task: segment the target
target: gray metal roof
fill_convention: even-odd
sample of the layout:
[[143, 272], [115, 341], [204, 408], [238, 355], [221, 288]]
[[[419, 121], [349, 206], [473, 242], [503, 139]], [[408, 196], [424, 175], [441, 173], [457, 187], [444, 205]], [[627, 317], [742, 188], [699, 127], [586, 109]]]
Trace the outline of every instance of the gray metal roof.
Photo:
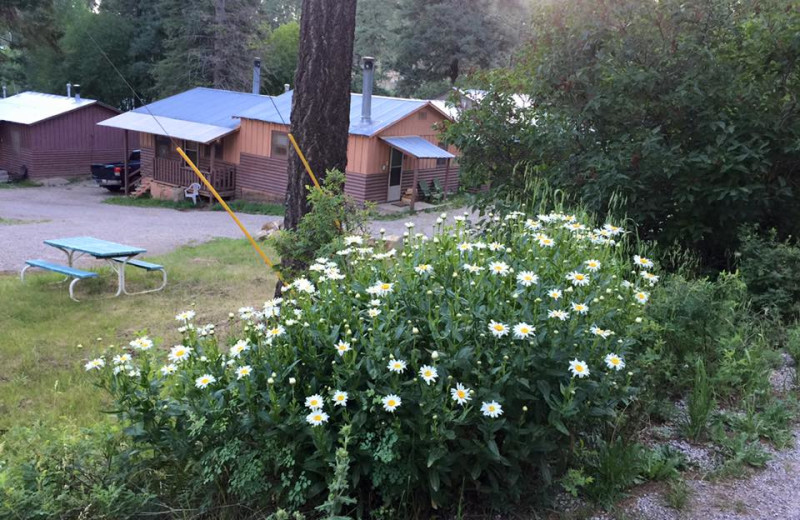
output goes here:
[[29, 91], [22, 93], [0, 100], [0, 121], [31, 125], [72, 111], [77, 109], [97, 103], [94, 99], [82, 99], [78, 102], [75, 98]]
[[199, 87], [155, 102], [101, 122], [100, 125], [138, 131], [207, 143], [234, 131], [238, 128], [240, 122], [235, 115], [265, 102], [269, 103], [269, 96]]
[[[381, 131], [425, 106], [430, 106], [444, 115], [450, 117], [426, 100], [410, 99], [380, 96], [372, 96], [372, 115], [369, 121], [362, 121], [361, 116], [362, 95], [353, 93], [351, 97], [349, 134], [373, 136]], [[238, 117], [288, 125], [290, 121], [293, 91], [289, 91], [254, 107], [236, 114]]]
[[451, 159], [456, 156], [437, 146], [425, 139], [419, 136], [398, 136], [394, 137], [381, 137], [385, 142], [411, 156], [422, 159]]

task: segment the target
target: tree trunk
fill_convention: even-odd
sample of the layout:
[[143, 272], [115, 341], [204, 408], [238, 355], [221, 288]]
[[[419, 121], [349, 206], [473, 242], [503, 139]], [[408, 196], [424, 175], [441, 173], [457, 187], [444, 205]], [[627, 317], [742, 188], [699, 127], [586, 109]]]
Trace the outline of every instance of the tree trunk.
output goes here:
[[[349, 130], [350, 91], [356, 8], [356, 0], [303, 0], [301, 15], [300, 40], [291, 115], [291, 131], [314, 173], [321, 182], [328, 169], [338, 169], [344, 172], [347, 165], [347, 146]], [[301, 162], [292, 148], [288, 164], [288, 178], [284, 227], [288, 229], [296, 229], [300, 220], [308, 211], [305, 186], [313, 184]], [[295, 266], [293, 259], [282, 259], [282, 263]]]

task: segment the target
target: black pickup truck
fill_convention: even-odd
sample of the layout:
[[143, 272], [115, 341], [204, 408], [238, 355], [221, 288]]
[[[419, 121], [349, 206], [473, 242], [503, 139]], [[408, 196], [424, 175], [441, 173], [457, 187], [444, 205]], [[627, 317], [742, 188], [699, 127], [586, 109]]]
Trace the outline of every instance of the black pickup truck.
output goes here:
[[[107, 189], [113, 192], [120, 191], [124, 186], [124, 182], [123, 171], [125, 167], [123, 162], [114, 162], [116, 163], [94, 164], [91, 165], [91, 169], [92, 177], [99, 186]], [[128, 171], [134, 173], [129, 179], [129, 184], [132, 184], [138, 180], [140, 176], [139, 172], [140, 168], [140, 150], [134, 150], [130, 155], [128, 161]]]

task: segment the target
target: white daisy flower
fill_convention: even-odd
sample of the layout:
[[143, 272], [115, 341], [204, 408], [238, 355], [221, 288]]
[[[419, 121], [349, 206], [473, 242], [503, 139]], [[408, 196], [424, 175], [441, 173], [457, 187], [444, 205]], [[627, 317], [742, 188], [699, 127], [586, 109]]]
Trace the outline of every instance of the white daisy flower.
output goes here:
[[579, 223], [575, 222], [572, 222], [564, 225], [565, 228], [573, 232], [577, 232], [585, 230], [586, 228], [585, 226]]
[[432, 265], [428, 264], [421, 264], [417, 266], [414, 269], [417, 273], [421, 275], [425, 274], [429, 274], [433, 272], [433, 269]]
[[591, 259], [584, 262], [584, 265], [586, 265], [587, 270], [594, 272], [598, 271], [600, 268], [602, 264], [597, 260]]
[[351, 348], [350, 343], [340, 340], [335, 345], [336, 350], [340, 356], [342, 356], [347, 352], [351, 350]]
[[480, 266], [471, 264], [465, 263], [462, 268], [470, 273], [475, 274], [483, 270], [484, 268]]
[[151, 349], [153, 346], [153, 342], [148, 337], [144, 336], [145, 337], [138, 338], [130, 342], [129, 345], [134, 348], [138, 350], [145, 351]]
[[400, 397], [394, 394], [386, 395], [382, 400], [383, 407], [385, 411], [392, 413], [403, 403]]
[[573, 286], [585, 286], [589, 284], [589, 276], [578, 272], [574, 271], [566, 275], [566, 279], [570, 281]]
[[460, 405], [466, 404], [471, 398], [471, 390], [466, 387], [461, 383], [457, 383], [455, 387], [450, 389], [451, 397], [455, 401]]
[[538, 242], [539, 246], [544, 247], [554, 247], [555, 243], [555, 241], [551, 238], [545, 235], [542, 235], [538, 240]]
[[639, 291], [634, 294], [634, 299], [638, 302], [642, 304], [646, 304], [649, 299], [649, 293], [641, 291]]
[[189, 358], [193, 349], [182, 345], [176, 345], [170, 349], [168, 356], [169, 361], [176, 363], [183, 361]]
[[328, 421], [329, 417], [327, 413], [322, 411], [316, 410], [311, 412], [311, 413], [307, 415], [306, 420], [310, 425], [314, 426], [318, 426]]
[[204, 389], [218, 380], [212, 375], [208, 374], [204, 374], [195, 380], [195, 386], [200, 389]]
[[322, 396], [318, 394], [314, 394], [309, 396], [305, 399], [305, 406], [312, 410], [317, 410], [322, 408], [324, 403]]
[[379, 309], [373, 308], [369, 308], [371, 309], [368, 309], [367, 313], [369, 317], [374, 318], [381, 314], [381, 312]]
[[646, 269], [652, 268], [654, 264], [653, 263], [650, 259], [636, 255], [634, 257], [634, 264], [643, 268]]
[[344, 241], [346, 246], [357, 245], [362, 245], [363, 243], [363, 237], [355, 235], [351, 235], [344, 238]]
[[394, 284], [392, 283], [378, 281], [377, 283], [366, 289], [369, 294], [380, 296], [384, 296], [392, 292]]
[[521, 285], [525, 287], [529, 287], [537, 283], [539, 278], [534, 272], [530, 271], [521, 271], [517, 276], [517, 280]]
[[558, 289], [553, 289], [547, 292], [548, 296], [554, 300], [559, 300], [562, 296], [562, 291]]
[[614, 334], [614, 332], [610, 330], [600, 328], [594, 325], [593, 324], [590, 328], [590, 332], [595, 335], [601, 337], [605, 339], [609, 337]]
[[458, 244], [457, 249], [461, 252], [468, 252], [472, 250], [473, 249], [473, 245], [472, 244], [467, 242], [463, 242], [463, 243]]
[[347, 392], [341, 391], [340, 390], [334, 392], [332, 399], [334, 406], [339, 406], [346, 407], [349, 398]]
[[182, 312], [175, 316], [176, 321], [181, 321], [185, 323], [186, 323], [195, 317], [196, 313], [192, 310], [188, 310]]
[[489, 244], [488, 245], [488, 249], [493, 252], [501, 252], [505, 250], [505, 246], [497, 242], [493, 242]]
[[514, 326], [514, 337], [518, 339], [526, 339], [534, 335], [536, 329], [530, 325], [523, 323], [519, 323]]
[[510, 271], [509, 265], [503, 262], [491, 262], [489, 266], [489, 270], [492, 274], [496, 275], [503, 276], [507, 275]]
[[293, 282], [290, 286], [299, 291], [304, 292], [308, 294], [313, 294], [317, 291], [314, 286], [308, 279], [304, 278], [299, 278]]
[[170, 364], [163, 366], [160, 370], [161, 374], [165, 376], [170, 375], [171, 375], [177, 372], [178, 367], [174, 364]]
[[481, 411], [483, 415], [492, 418], [496, 418], [503, 414], [503, 411], [501, 405], [495, 401], [491, 401], [489, 402], [483, 402], [481, 406]]
[[250, 350], [250, 344], [245, 340], [238, 340], [234, 345], [230, 347], [229, 351], [229, 355], [233, 358], [237, 358], [244, 352]]
[[427, 365], [424, 365], [420, 368], [419, 373], [420, 377], [429, 385], [437, 379], [438, 373], [435, 367]]
[[131, 359], [131, 355], [127, 353], [124, 353], [120, 355], [115, 355], [112, 360], [113, 364], [116, 365], [125, 364], [130, 362], [132, 358]]
[[268, 338], [274, 338], [282, 336], [285, 332], [285, 328], [281, 325], [277, 325], [265, 331]]
[[623, 228], [615, 226], [611, 224], [604, 224], [603, 229], [610, 233], [612, 235], [616, 235], [620, 234], [624, 231]]
[[406, 370], [407, 366], [406, 361], [398, 359], [393, 359], [388, 363], [387, 367], [389, 371], [400, 374]]
[[579, 314], [587, 314], [587, 313], [589, 309], [588, 305], [580, 303], [576, 303], [572, 302], [571, 305], [573, 311]]
[[574, 378], [576, 376], [582, 378], [588, 376], [590, 372], [588, 366], [584, 361], [580, 361], [576, 358], [569, 362], [569, 370]]
[[255, 309], [252, 307], [242, 307], [238, 309], [238, 312], [240, 319], [245, 320], [250, 320], [253, 316], [255, 313]]
[[659, 280], [659, 276], [656, 275], [652, 273], [646, 271], [642, 271], [641, 276], [647, 281], [648, 281], [651, 286], [655, 285]]
[[500, 338], [508, 334], [509, 330], [507, 325], [497, 321], [491, 320], [488, 327], [493, 336]]
[[105, 366], [105, 360], [102, 358], [97, 358], [89, 361], [84, 365], [85, 370], [88, 371], [95, 370], [99, 370]]
[[625, 363], [623, 359], [617, 355], [613, 353], [609, 353], [605, 358], [605, 362], [608, 368], [613, 369], [619, 371], [625, 367]]
[[249, 376], [252, 372], [252, 367], [248, 365], [243, 365], [245, 366], [238, 367], [235, 372], [237, 376], [237, 380], [241, 380], [241, 379]]
[[569, 313], [565, 311], [561, 310], [552, 310], [548, 311], [548, 318], [558, 319], [562, 321], [564, 321], [569, 318]]

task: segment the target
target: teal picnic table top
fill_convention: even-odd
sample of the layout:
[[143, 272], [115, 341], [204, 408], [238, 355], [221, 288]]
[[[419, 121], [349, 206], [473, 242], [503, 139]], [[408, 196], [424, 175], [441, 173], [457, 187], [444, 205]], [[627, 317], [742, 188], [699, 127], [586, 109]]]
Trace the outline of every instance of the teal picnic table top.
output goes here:
[[74, 237], [45, 240], [44, 243], [57, 248], [76, 251], [86, 253], [97, 258], [130, 257], [138, 254], [145, 253], [145, 249], [104, 240], [86, 236]]

